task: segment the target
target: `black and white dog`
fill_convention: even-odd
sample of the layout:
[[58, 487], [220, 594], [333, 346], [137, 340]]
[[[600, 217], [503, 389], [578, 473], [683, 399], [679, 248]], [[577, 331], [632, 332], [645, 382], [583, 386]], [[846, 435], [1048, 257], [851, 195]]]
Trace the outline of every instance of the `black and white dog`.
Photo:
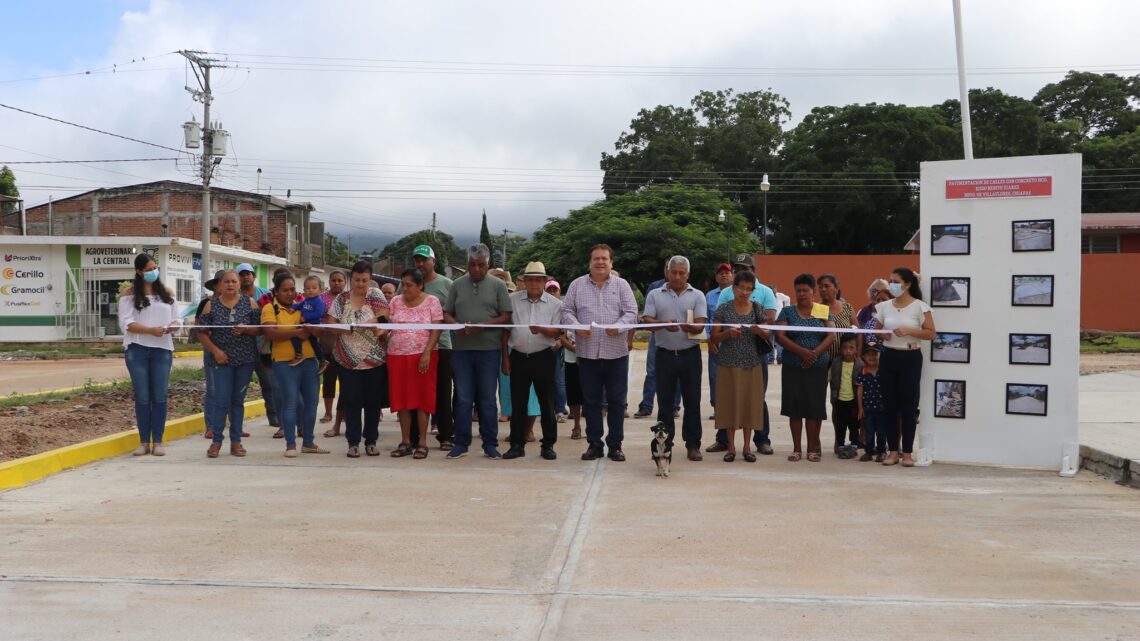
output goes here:
[[659, 421], [649, 428], [654, 432], [654, 437], [651, 441], [651, 452], [652, 458], [657, 467], [656, 475], [659, 477], [668, 477], [670, 473], [671, 459], [671, 447], [667, 445], [668, 437], [668, 428], [666, 424]]

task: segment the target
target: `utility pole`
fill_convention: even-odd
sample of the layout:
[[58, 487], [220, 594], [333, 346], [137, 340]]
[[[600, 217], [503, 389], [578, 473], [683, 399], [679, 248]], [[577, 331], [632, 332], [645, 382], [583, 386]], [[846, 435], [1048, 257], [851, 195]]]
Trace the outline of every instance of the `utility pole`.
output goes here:
[[507, 262], [507, 250], [508, 234], [512, 231], [504, 227], [503, 231], [503, 246], [502, 251], [503, 269], [505, 270]]
[[436, 240], [437, 220], [437, 216], [436, 212], [432, 212], [431, 234], [431, 238], [433, 242]]
[[[203, 123], [200, 136], [202, 152], [201, 158], [202, 200], [202, 230], [201, 241], [202, 245], [201, 276], [203, 284], [211, 278], [210, 263], [211, 200], [210, 185], [213, 169], [221, 160], [220, 156], [225, 156], [228, 133], [211, 123], [210, 112], [212, 97], [210, 82], [210, 70], [215, 67], [225, 67], [216, 60], [204, 57], [200, 51], [183, 50], [178, 52], [188, 60], [199, 84], [199, 89], [184, 87], [195, 99], [203, 104]], [[190, 148], [199, 147], [197, 123], [190, 122], [183, 125], [186, 135], [186, 146]]]

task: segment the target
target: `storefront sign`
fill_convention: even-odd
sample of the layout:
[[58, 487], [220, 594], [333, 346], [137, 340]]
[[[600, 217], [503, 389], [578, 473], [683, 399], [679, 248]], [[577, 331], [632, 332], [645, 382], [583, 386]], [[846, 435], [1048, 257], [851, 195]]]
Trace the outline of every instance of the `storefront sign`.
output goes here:
[[108, 268], [134, 268], [134, 261], [137, 251], [134, 246], [115, 246], [93, 245], [82, 247], [81, 260], [81, 266], [87, 268], [93, 267]]
[[53, 273], [62, 273], [58, 263], [61, 258], [60, 248], [45, 246], [0, 246], [0, 296], [0, 315], [13, 316], [32, 316], [51, 315], [56, 313], [56, 304], [63, 296], [61, 278], [53, 277]]
[[946, 200], [969, 199], [1044, 197], [1052, 196], [1052, 176], [1031, 176], [1024, 177], [957, 179], [949, 179], [945, 181], [945, 196]]

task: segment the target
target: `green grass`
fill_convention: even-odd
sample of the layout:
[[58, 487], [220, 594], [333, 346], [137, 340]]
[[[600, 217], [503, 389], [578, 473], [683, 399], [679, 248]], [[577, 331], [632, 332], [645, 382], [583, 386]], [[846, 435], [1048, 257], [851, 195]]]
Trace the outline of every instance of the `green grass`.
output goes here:
[[1092, 337], [1086, 336], [1082, 337], [1080, 348], [1081, 353], [1129, 353], [1140, 352], [1140, 337], [1116, 334], [1106, 334]]
[[[125, 348], [120, 344], [96, 343], [0, 343], [0, 354], [20, 352], [26, 354], [32, 354], [41, 359], [47, 360], [58, 359], [64, 356], [104, 356], [122, 354]], [[187, 343], [176, 341], [174, 345], [177, 352], [199, 351], [203, 349], [200, 343]]]
[[[64, 401], [90, 393], [107, 390], [130, 388], [130, 378], [125, 378], [101, 383], [97, 383], [89, 379], [80, 387], [72, 391], [33, 395], [16, 393], [0, 398], [0, 410], [19, 406], [30, 406], [40, 404]], [[201, 380], [204, 375], [200, 368], [184, 367], [175, 367], [171, 369], [170, 383], [174, 384], [179, 382]]]

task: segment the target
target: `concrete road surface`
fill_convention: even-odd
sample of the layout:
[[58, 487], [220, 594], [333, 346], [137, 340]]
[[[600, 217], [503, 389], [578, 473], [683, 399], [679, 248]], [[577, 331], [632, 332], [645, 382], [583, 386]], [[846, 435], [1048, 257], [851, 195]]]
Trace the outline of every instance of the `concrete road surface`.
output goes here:
[[[656, 479], [648, 456], [649, 420], [628, 421], [625, 463], [579, 461], [585, 443], [568, 439], [569, 425], [561, 424], [558, 461], [543, 461], [532, 446], [523, 460], [497, 462], [475, 456], [447, 462], [437, 449], [424, 462], [390, 457], [347, 459], [340, 439], [319, 439], [334, 452], [289, 460], [262, 420], [250, 425], [249, 457], [206, 459], [204, 440], [193, 437], [170, 444], [168, 457], [121, 457], [63, 473], [31, 486], [0, 494], [0, 638], [11, 639], [546, 639], [703, 639], [1140, 639], [1140, 576], [1135, 534], [1140, 528], [1140, 501], [1136, 492], [1083, 472], [1074, 480], [1046, 472], [946, 465], [908, 469], [824, 457], [823, 463], [789, 462], [786, 420], [776, 417], [773, 434], [778, 455], [728, 465], [712, 454], [697, 464], [676, 456], [672, 478]], [[397, 443], [391, 418], [381, 424], [384, 450]], [[642, 352], [638, 352], [630, 391], [640, 388]]]
[[[50, 361], [31, 360], [17, 361], [0, 361], [0, 396], [16, 393], [32, 392], [82, 386], [88, 382], [102, 382], [127, 378], [128, 374], [122, 358], [91, 358]], [[180, 357], [174, 359], [173, 367], [202, 367], [202, 357], [198, 357]]]

